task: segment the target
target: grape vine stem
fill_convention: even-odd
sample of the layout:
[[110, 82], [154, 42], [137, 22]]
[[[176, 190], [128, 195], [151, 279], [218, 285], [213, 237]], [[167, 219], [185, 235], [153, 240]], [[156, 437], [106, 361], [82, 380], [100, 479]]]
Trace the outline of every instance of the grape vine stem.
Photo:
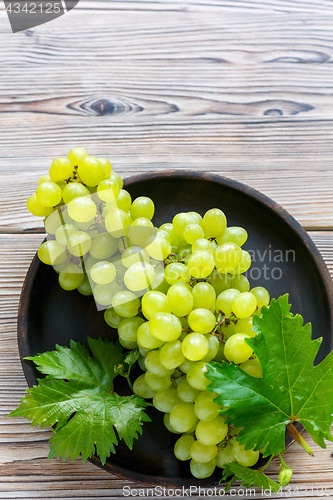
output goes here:
[[287, 428], [287, 433], [311, 456], [315, 456], [312, 450], [291, 422], [287, 425], [286, 430]]

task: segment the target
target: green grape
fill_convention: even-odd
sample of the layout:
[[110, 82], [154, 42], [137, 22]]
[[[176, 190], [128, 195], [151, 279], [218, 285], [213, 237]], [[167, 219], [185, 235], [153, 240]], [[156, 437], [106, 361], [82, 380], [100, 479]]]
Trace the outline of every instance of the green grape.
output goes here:
[[197, 309], [202, 309], [211, 310], [215, 305], [216, 298], [216, 294], [214, 289], [212, 285], [206, 282], [200, 282], [195, 284], [192, 290], [193, 300], [193, 306], [194, 310]]
[[119, 336], [119, 343], [125, 348], [129, 350], [132, 350], [137, 348], [137, 343], [133, 341], [126, 340]]
[[235, 334], [228, 339], [225, 344], [224, 348], [224, 352], [225, 356], [228, 361], [232, 361], [237, 364], [240, 364], [248, 360], [253, 353], [252, 348], [245, 342], [244, 338], [250, 338], [248, 335], [241, 333]]
[[249, 359], [243, 363], [240, 364], [240, 368], [247, 373], [253, 377], [258, 378], [262, 378], [263, 374], [262, 368], [260, 362], [257, 357], [253, 359]]
[[162, 391], [166, 390], [170, 387], [172, 383], [170, 375], [167, 375], [160, 377], [152, 373], [148, 370], [145, 374], [145, 379], [146, 383], [152, 390], [157, 391]]
[[192, 252], [192, 248], [191, 245], [185, 245], [180, 248], [178, 254], [178, 260], [182, 260], [183, 262], [187, 264]]
[[202, 391], [206, 389], [207, 385], [211, 382], [204, 376], [207, 371], [207, 367], [205, 362], [200, 361], [192, 364], [188, 369], [186, 374], [188, 383], [194, 388]]
[[177, 339], [180, 335], [182, 331], [182, 326], [179, 318], [172, 314], [171, 313], [159, 312], [152, 317], [149, 322], [149, 327], [150, 331], [154, 337], [165, 342], [170, 342]]
[[233, 310], [232, 307], [235, 300], [241, 293], [238, 290], [230, 288], [231, 289], [226, 290], [219, 294], [216, 300], [216, 311], [218, 312], [222, 312], [225, 316], [229, 316]]
[[152, 265], [144, 262], [139, 262], [134, 264], [126, 270], [124, 277], [124, 282], [127, 288], [132, 291], [138, 291], [146, 289], [151, 285], [154, 279], [155, 273], [154, 269]]
[[84, 184], [90, 187], [94, 187], [98, 185], [102, 181], [105, 179], [105, 172], [103, 166], [98, 159], [91, 156], [85, 156], [81, 158], [78, 164], [78, 173], [81, 180]]
[[131, 292], [127, 291], [121, 291], [116, 293], [113, 297], [112, 301], [112, 305], [118, 315], [123, 316], [121, 317], [129, 318], [133, 317], [137, 315], [140, 307], [140, 299], [136, 297], [136, 295]]
[[182, 349], [184, 356], [188, 359], [192, 361], [198, 361], [202, 359], [208, 352], [208, 341], [205, 336], [200, 333], [195, 333], [195, 332], [187, 335], [184, 339], [182, 345]]
[[41, 244], [38, 250], [38, 256], [41, 261], [45, 264], [50, 265], [54, 265], [60, 264], [66, 260], [67, 256], [66, 247], [58, 242], [54, 240], [50, 240]]
[[89, 251], [91, 244], [91, 238], [89, 234], [85, 232], [81, 231], [77, 231], [70, 236], [69, 241], [68, 249], [71, 254], [77, 257], [83, 256], [84, 255]]
[[216, 465], [216, 458], [215, 458], [210, 461], [205, 463], [198, 462], [192, 459], [190, 463], [190, 469], [193, 476], [198, 479], [203, 479], [211, 476], [214, 472]]
[[153, 398], [153, 404], [155, 408], [162, 412], [166, 413], [170, 413], [176, 404], [178, 404], [180, 401], [177, 395], [177, 390], [172, 387], [165, 390], [156, 392]]
[[209, 251], [213, 253], [215, 249], [211, 242], [208, 240], [204, 238], [198, 238], [192, 245], [192, 253], [194, 253], [197, 251]]
[[224, 340], [226, 340], [228, 339], [236, 333], [235, 330], [235, 324], [232, 322], [229, 323], [225, 322], [224, 323], [222, 326], [221, 333], [222, 331]]
[[234, 243], [225, 243], [217, 248], [214, 253], [214, 258], [216, 267], [218, 272], [222, 274], [227, 273], [231, 273], [237, 266], [240, 262], [242, 257], [242, 250], [239, 246]]
[[202, 444], [198, 441], [194, 441], [194, 442], [191, 447], [190, 452], [191, 458], [196, 461], [201, 463], [205, 463], [209, 462], [215, 458], [217, 454], [218, 450], [218, 449], [216, 445], [212, 445], [208, 446]]
[[182, 263], [177, 262], [167, 265], [167, 266], [165, 270], [165, 280], [171, 285], [173, 285], [180, 282], [189, 282], [190, 280], [190, 275], [187, 266]]
[[183, 373], [187, 373], [188, 370], [195, 362], [189, 360], [185, 358], [184, 362], [179, 366], [179, 368]]
[[145, 357], [148, 351], [144, 351], [138, 347], [138, 349], [140, 353], [140, 355], [138, 359], [138, 365], [143, 372], [147, 371], [145, 364]]
[[115, 279], [116, 275], [116, 270], [115, 266], [111, 263], [107, 261], [99, 261], [93, 265], [90, 270], [90, 276], [93, 281], [98, 284], [104, 285], [110, 283]]
[[184, 435], [179, 438], [176, 442], [174, 448], [174, 454], [177, 459], [183, 461], [189, 460], [191, 457], [190, 453], [190, 449], [195, 440], [193, 436], [184, 434]]
[[196, 222], [196, 218], [191, 215], [187, 213], [183, 212], [182, 213], [178, 213], [173, 219], [172, 224], [175, 231], [181, 238], [185, 239], [183, 234], [184, 232], [185, 227], [189, 225], [190, 224], [195, 224]]
[[179, 317], [185, 316], [189, 314], [193, 307], [193, 297], [191, 291], [187, 289], [186, 285], [182, 283], [177, 283], [169, 288], [167, 292], [167, 297], [171, 310], [173, 314]]
[[49, 170], [49, 175], [52, 182], [56, 182], [63, 181], [72, 177], [73, 173], [73, 166], [71, 162], [68, 158], [64, 157], [59, 157], [54, 159]]
[[59, 281], [60, 287], [67, 291], [75, 290], [83, 283], [84, 279], [84, 274], [83, 270], [74, 264], [68, 264], [61, 272], [59, 275]]
[[173, 428], [173, 427], [170, 422], [170, 413], [165, 413], [163, 418], [163, 422], [167, 430], [172, 433], [177, 434], [182, 434], [182, 432], [180, 432]]
[[90, 199], [86, 197], [79, 197], [73, 199], [68, 205], [68, 213], [71, 218], [75, 221], [80, 222], [86, 222], [90, 221], [95, 218], [97, 210], [95, 203]]
[[234, 327], [234, 333], [244, 333], [248, 335], [249, 337], [253, 337], [257, 334], [252, 330], [253, 324], [253, 318], [251, 317], [250, 317], [242, 319], [238, 319], [237, 322]]
[[145, 247], [147, 239], [156, 234], [156, 230], [152, 223], [148, 218], [140, 217], [132, 222], [128, 230], [128, 234], [130, 239], [133, 244], [141, 247]]
[[69, 159], [73, 166], [78, 166], [79, 161], [84, 157], [89, 155], [88, 154], [87, 152], [84, 148], [80, 147], [75, 147], [69, 152], [68, 156], [68, 160]]
[[237, 440], [234, 440], [232, 444], [233, 453], [236, 460], [239, 464], [245, 467], [250, 467], [254, 465], [258, 460], [259, 458], [259, 451], [249, 450], [245, 450], [245, 446], [240, 444]]
[[38, 182], [38, 187], [41, 184], [46, 181], [51, 181], [51, 179], [49, 175], [47, 174], [42, 176], [41, 176]]
[[69, 245], [69, 239], [72, 235], [78, 231], [76, 227], [77, 226], [75, 226], [71, 224], [64, 224], [57, 228], [55, 232], [55, 237], [58, 242], [62, 245], [67, 246]]
[[209, 446], [220, 443], [227, 435], [228, 431], [228, 426], [225, 422], [225, 417], [221, 415], [217, 415], [214, 419], [208, 421], [200, 420], [196, 428], [196, 437], [199, 442], [204, 445]]
[[38, 203], [45, 207], [53, 207], [57, 205], [61, 202], [62, 198], [62, 190], [58, 185], [53, 182], [49, 181], [45, 181], [45, 182], [39, 185], [36, 192], [36, 196]]
[[154, 290], [155, 291], [150, 291], [145, 294], [142, 298], [142, 312], [147, 319], [149, 319], [159, 312], [165, 312], [170, 313], [171, 311], [167, 298], [165, 294]]
[[114, 281], [106, 285], [102, 285], [98, 284], [94, 287], [93, 292], [94, 297], [96, 302], [101, 305], [104, 306], [111, 306], [113, 297], [117, 292], [122, 290], [122, 286], [120, 285], [114, 280]]
[[251, 264], [251, 257], [249, 253], [247, 251], [243, 250], [242, 251], [242, 256], [240, 261], [238, 265], [234, 271], [236, 274], [240, 274], [244, 273], [250, 268]]
[[177, 387], [177, 394], [180, 400], [193, 403], [196, 399], [197, 397], [200, 393], [200, 391], [192, 387], [185, 378], [183, 378]]
[[163, 366], [160, 361], [160, 351], [158, 350], [152, 350], [147, 353], [147, 354], [145, 358], [145, 364], [146, 370], [148, 370], [155, 375], [159, 377], [168, 376], [166, 375], [170, 376], [173, 372], [173, 370], [171, 370]]
[[185, 245], [186, 245], [186, 241], [178, 235], [173, 226], [174, 225], [170, 223], [166, 223], [162, 225], [161, 225], [159, 229], [168, 232], [171, 238], [171, 243], [172, 247], [179, 247], [179, 248]]
[[218, 351], [216, 355], [213, 359], [213, 360], [218, 362], [221, 363], [226, 360], [226, 359], [224, 355], [224, 344], [221, 342], [219, 342], [219, 347]]
[[165, 341], [161, 341], [151, 334], [149, 327], [149, 322], [144, 322], [139, 328], [137, 332], [137, 341], [140, 348], [147, 349], [154, 349], [159, 347], [163, 345]]
[[258, 286], [252, 289], [251, 288], [251, 292], [256, 298], [257, 302], [257, 306], [260, 311], [263, 306], [268, 306], [270, 300], [270, 296], [268, 291], [263, 287]]
[[195, 401], [194, 408], [195, 414], [200, 420], [207, 421], [213, 420], [215, 418], [219, 415], [219, 412], [222, 408], [222, 406], [212, 401], [219, 395], [209, 391], [204, 391], [200, 392]]
[[112, 202], [116, 200], [120, 192], [120, 189], [118, 184], [110, 179], [105, 179], [98, 184], [97, 189], [97, 194], [100, 199], [105, 202]]
[[205, 234], [207, 238], [216, 238], [222, 235], [225, 231], [227, 222], [225, 214], [219, 209], [215, 208], [216, 209], [211, 209], [207, 211], [204, 215], [203, 220], [203, 227]]
[[190, 244], [193, 245], [197, 240], [201, 238], [201, 239], [204, 238], [204, 232], [200, 225], [196, 223], [193, 223], [186, 225], [183, 231], [183, 236], [186, 241]]
[[139, 317], [129, 317], [131, 318], [126, 318], [121, 321], [118, 326], [118, 335], [124, 340], [132, 342], [136, 342], [137, 340], [137, 331], [140, 326], [144, 323], [143, 319]]
[[116, 200], [117, 207], [127, 213], [130, 209], [132, 202], [131, 196], [129, 192], [125, 190], [121, 189], [120, 190], [119, 194]]
[[113, 256], [117, 252], [118, 244], [117, 239], [113, 238], [110, 234], [105, 232], [97, 235], [92, 240], [90, 251], [91, 256], [95, 258], [100, 260], [107, 259]]
[[123, 318], [118, 314], [117, 313], [113, 307], [110, 307], [105, 310], [104, 315], [105, 322], [111, 327], [114, 328], [118, 328], [119, 324], [122, 320]]
[[148, 238], [145, 243], [146, 247], [146, 251], [147, 251], [151, 258], [161, 261], [165, 260], [171, 252], [171, 244], [161, 233], [161, 231], [156, 234]]
[[201, 279], [209, 276], [213, 270], [215, 265], [214, 262], [214, 257], [210, 251], [198, 251], [193, 254], [189, 257], [187, 264], [189, 271], [192, 276], [197, 279]]
[[153, 201], [149, 198], [144, 196], [140, 196], [142, 197], [139, 197], [134, 200], [130, 209], [131, 217], [133, 221], [136, 219], [143, 217], [149, 219], [150, 221], [153, 217], [155, 209]]
[[86, 197], [91, 198], [91, 196], [89, 190], [82, 184], [78, 182], [73, 182], [66, 184], [66, 185], [63, 190], [63, 199], [66, 204], [68, 204], [74, 199], [80, 197]]
[[232, 242], [236, 244], [241, 247], [247, 240], [248, 236], [246, 231], [244, 228], [240, 227], [233, 226], [225, 229], [225, 231], [222, 236], [218, 237], [217, 240], [218, 245], [223, 245], [224, 243], [228, 243]]
[[109, 178], [113, 181], [117, 182], [121, 190], [123, 187], [123, 181], [121, 177], [117, 173], [112, 171], [109, 176]]
[[236, 297], [232, 305], [232, 311], [238, 318], [242, 319], [246, 318], [254, 313], [257, 307], [257, 300], [254, 294], [250, 292], [244, 292]]
[[162, 262], [161, 265], [155, 265], [155, 276], [153, 281], [151, 285], [151, 287], [153, 290], [162, 292], [164, 295], [167, 292], [170, 286], [165, 280], [164, 277], [165, 277], [164, 266]]
[[64, 187], [66, 186], [66, 182], [62, 181], [58, 181], [60, 182], [56, 182], [56, 186], [57, 184], [63, 192]]
[[187, 213], [192, 216], [195, 220], [195, 222], [201, 226], [202, 228], [203, 220], [202, 216], [199, 213], [192, 211]]
[[63, 262], [59, 263], [56, 263], [52, 264], [53, 269], [58, 273], [56, 274], [60, 274], [60, 273], [70, 262], [69, 257], [68, 253], [66, 258]]
[[121, 256], [121, 260], [123, 265], [126, 269], [131, 267], [133, 264], [138, 263], [144, 262], [149, 263], [150, 259], [146, 249], [142, 249], [142, 248], [137, 246], [133, 246], [124, 250]]
[[105, 179], [109, 178], [109, 177], [111, 173], [112, 168], [111, 164], [109, 160], [105, 158], [98, 158], [98, 160], [102, 165], [104, 169]]
[[183, 362], [185, 358], [182, 349], [182, 344], [179, 340], [175, 340], [170, 342], [165, 343], [161, 348], [159, 354], [159, 358], [161, 363], [164, 367], [168, 369], [173, 370], [179, 366]]
[[227, 463], [231, 463], [236, 461], [234, 454], [233, 449], [232, 443], [228, 442], [224, 447], [218, 447], [218, 452], [216, 458], [216, 465], [221, 468], [225, 468], [224, 467]]
[[197, 420], [197, 418], [194, 412], [194, 405], [191, 403], [184, 402], [180, 402], [175, 405], [170, 414], [170, 423], [174, 429], [180, 432], [186, 432], [190, 430], [195, 424]]
[[224, 291], [230, 288], [232, 279], [231, 278], [228, 274], [222, 274], [214, 270], [208, 278], [207, 282], [212, 285], [214, 289], [217, 296]]
[[107, 230], [114, 238], [118, 238], [122, 237], [127, 234], [127, 229], [131, 222], [129, 216], [122, 210], [118, 209], [114, 209], [107, 213], [105, 220], [105, 225]]
[[91, 287], [87, 274], [84, 274], [84, 279], [82, 283], [77, 289], [79, 292], [80, 293], [85, 296], [89, 296], [93, 294]]
[[235, 275], [232, 280], [231, 283], [231, 287], [240, 291], [241, 292], [248, 292], [250, 289], [250, 283], [248, 279], [244, 275], [240, 274], [241, 275]]
[[220, 343], [217, 337], [211, 334], [209, 334], [205, 336], [207, 338], [208, 342], [208, 351], [206, 355], [202, 358], [202, 361], [208, 362], [215, 358], [219, 350]]
[[57, 209], [58, 210], [55, 210], [49, 215], [44, 219], [44, 226], [47, 233], [53, 235], [55, 234], [57, 229], [62, 226], [63, 222], [64, 222], [61, 210]]
[[215, 315], [208, 310], [201, 308], [197, 308], [190, 312], [188, 317], [188, 321], [189, 325], [192, 330], [201, 334], [205, 334], [211, 332], [214, 328], [216, 324], [216, 320]]
[[142, 374], [134, 381], [133, 386], [133, 390], [134, 394], [136, 394], [140, 397], [145, 399], [149, 399], [153, 397], [155, 393], [155, 391], [150, 388], [146, 383], [144, 374]]

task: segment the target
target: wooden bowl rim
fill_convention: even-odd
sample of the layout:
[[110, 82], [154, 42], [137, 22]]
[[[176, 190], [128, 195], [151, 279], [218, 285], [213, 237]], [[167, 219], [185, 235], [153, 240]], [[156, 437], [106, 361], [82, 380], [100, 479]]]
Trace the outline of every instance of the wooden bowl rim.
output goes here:
[[[240, 182], [217, 174], [187, 169], [171, 169], [162, 171], [151, 171], [124, 178], [124, 187], [129, 187], [134, 184], [152, 180], [169, 178], [196, 179], [220, 184], [241, 192], [258, 201], [279, 215], [287, 224], [291, 230], [298, 235], [307, 248], [318, 270], [327, 295], [330, 316], [331, 330], [331, 349], [333, 349], [333, 283], [326, 265], [320, 253], [315, 244], [303, 227], [280, 205], [265, 195], [255, 189]], [[116, 475], [123, 479], [141, 483], [148, 486], [161, 486], [169, 488], [189, 487], [193, 485], [209, 486], [205, 480], [197, 480], [193, 478], [178, 478], [155, 476], [130, 470], [118, 465], [107, 462], [103, 466], [96, 455], [87, 460], [108, 472]], [[24, 374], [30, 388], [32, 384], [32, 370], [23, 358], [29, 354], [26, 350], [28, 332], [26, 319], [31, 290], [36, 273], [40, 263], [36, 253], [30, 265], [22, 288], [18, 312], [17, 330], [19, 353]], [[296, 423], [297, 428], [301, 433], [304, 429], [301, 424]], [[286, 450], [294, 441], [287, 438]]]

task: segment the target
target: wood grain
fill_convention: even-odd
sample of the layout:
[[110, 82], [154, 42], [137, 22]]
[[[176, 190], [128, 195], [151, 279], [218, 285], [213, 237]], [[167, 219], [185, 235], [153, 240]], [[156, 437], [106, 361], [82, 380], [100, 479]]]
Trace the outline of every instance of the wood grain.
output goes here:
[[35, 188], [38, 175], [45, 173], [54, 157], [65, 154], [76, 144], [82, 144], [93, 154], [108, 155], [116, 170], [124, 176], [149, 170], [161, 170], [172, 167], [219, 172], [256, 187], [281, 204], [308, 229], [333, 228], [333, 175], [331, 166], [332, 132], [332, 62], [333, 40], [331, 27], [333, 10], [329, 2], [254, 1], [190, 2], [87, 2], [81, 0], [80, 5], [67, 15], [41, 27], [11, 36], [5, 11], [0, 11], [0, 59], [2, 67], [0, 105], [1, 146], [0, 161], [1, 185], [5, 186], [0, 202], [0, 228], [1, 232], [34, 229], [41, 224], [24, 209], [25, 199]]

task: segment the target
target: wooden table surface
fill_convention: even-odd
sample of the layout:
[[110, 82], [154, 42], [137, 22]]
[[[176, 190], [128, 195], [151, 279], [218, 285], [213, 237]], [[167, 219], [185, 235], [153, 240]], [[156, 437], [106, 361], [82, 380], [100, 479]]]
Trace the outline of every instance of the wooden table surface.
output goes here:
[[[40, 220], [28, 213], [25, 207], [26, 198], [34, 191], [38, 178], [47, 171], [53, 158], [67, 153], [74, 145], [82, 145], [92, 154], [109, 156], [115, 170], [124, 177], [146, 171], [182, 168], [220, 173], [246, 183], [268, 195], [285, 208], [303, 225], [318, 246], [329, 268], [333, 274], [333, 3], [326, 0], [197, 0], [180, 2], [171, 0], [141, 1], [81, 1], [74, 10], [50, 23], [22, 33], [12, 34], [3, 3], [0, 4], [0, 285], [1, 336], [0, 363], [0, 499], [106, 499], [123, 497], [123, 486], [131, 484], [86, 463], [47, 459], [50, 431], [30, 427], [26, 419], [7, 419], [6, 414], [17, 406], [27, 387], [20, 363], [16, 337], [16, 320], [21, 287], [30, 262], [43, 238]], [[324, 451], [314, 445], [315, 457], [309, 457], [295, 444], [284, 455], [295, 472], [289, 488], [284, 489], [283, 498], [333, 497], [333, 446], [331, 442]], [[278, 464], [274, 460], [267, 469], [272, 478], [277, 478]]]

